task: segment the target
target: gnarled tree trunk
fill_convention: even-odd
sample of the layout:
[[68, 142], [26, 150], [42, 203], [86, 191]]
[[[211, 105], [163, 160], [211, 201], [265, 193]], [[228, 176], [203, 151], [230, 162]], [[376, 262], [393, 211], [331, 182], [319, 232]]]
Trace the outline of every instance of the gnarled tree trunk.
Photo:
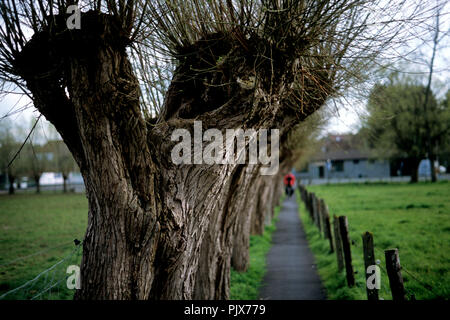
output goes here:
[[232, 254], [231, 263], [234, 269], [241, 272], [246, 271], [249, 266], [250, 228], [251, 230], [251, 217], [256, 214], [256, 205], [258, 197], [258, 190], [259, 180], [261, 177], [259, 170], [254, 170], [249, 178], [249, 187], [246, 194], [241, 193], [241, 201], [236, 209], [238, 211], [238, 215], [234, 230]]
[[[250, 234], [262, 234], [260, 229], [264, 226], [263, 222], [267, 220], [271, 222], [275, 207], [278, 203], [281, 195], [280, 190], [280, 183], [283, 172], [281, 168], [276, 175], [270, 177], [262, 177], [258, 172], [253, 175], [251, 186], [245, 197], [242, 197], [242, 205], [236, 209], [240, 211], [235, 225], [232, 258], [231, 262], [234, 269], [241, 272], [246, 271], [249, 266], [249, 256]], [[261, 193], [265, 189], [260, 187], [265, 181], [272, 189], [272, 193], [270, 197], [265, 199]], [[264, 201], [266, 201], [266, 205], [261, 204]], [[262, 209], [265, 207], [269, 209], [266, 210]], [[282, 163], [279, 167], [283, 167]], [[251, 232], [253, 229], [254, 233]]]
[[[236, 263], [243, 270], [248, 263], [241, 250], [248, 249], [248, 231], [259, 234], [272, 217], [276, 176], [260, 176], [256, 166], [237, 164], [173, 164], [170, 152], [176, 143], [171, 141], [172, 130], [184, 128], [192, 132], [194, 120], [202, 121], [203, 128], [234, 129], [278, 128], [283, 139], [295, 124], [301, 121], [323, 104], [326, 97], [315, 96], [301, 112], [283, 103], [283, 97], [289, 93], [289, 74], [283, 76], [281, 72], [292, 68], [291, 62], [279, 57], [275, 66], [265, 59], [256, 63], [256, 57], [248, 53], [237, 40], [221, 35], [214, 35], [186, 50], [186, 59], [180, 63], [166, 97], [164, 108], [158, 119], [144, 119], [139, 104], [139, 86], [126, 53], [128, 34], [121, 35], [121, 26], [110, 16], [94, 12], [83, 14], [83, 28], [72, 33], [65, 31], [65, 20], [57, 22], [53, 30], [44, 30], [34, 35], [16, 61], [17, 72], [26, 81], [36, 106], [58, 130], [77, 161], [85, 182], [89, 205], [88, 227], [83, 244], [83, 256], [81, 266], [81, 289], [76, 292], [76, 299], [157, 299], [228, 298], [231, 258], [234, 253]], [[193, 70], [207, 69], [219, 57], [226, 57], [218, 70], [197, 76]], [[250, 79], [255, 73], [255, 64], [260, 66], [259, 82], [243, 86], [241, 79]], [[242, 244], [237, 244], [233, 236], [236, 232], [246, 234]], [[274, 68], [281, 73], [275, 80], [267, 70]], [[246, 213], [244, 201], [258, 204]], [[316, 79], [327, 75], [319, 72]]]

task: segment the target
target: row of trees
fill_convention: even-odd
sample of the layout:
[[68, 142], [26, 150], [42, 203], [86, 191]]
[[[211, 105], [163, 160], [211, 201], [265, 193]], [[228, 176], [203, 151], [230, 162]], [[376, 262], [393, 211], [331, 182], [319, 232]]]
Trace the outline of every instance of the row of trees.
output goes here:
[[[33, 98], [34, 105], [58, 130], [79, 166], [85, 182], [89, 204], [89, 221], [84, 243], [81, 270], [81, 288], [74, 297], [82, 299], [226, 299], [229, 295], [229, 273], [232, 264], [237, 270], [245, 270], [249, 265], [248, 250], [250, 233], [262, 233], [265, 221], [269, 220], [281, 191], [282, 176], [293, 166], [296, 154], [290, 146], [297, 135], [298, 128], [330, 98], [342, 95], [346, 89], [363, 82], [383, 51], [396, 46], [410, 36], [411, 29], [427, 19], [430, 7], [426, 2], [355, 0], [239, 0], [233, 1], [205, 0], [101, 0], [83, 1], [80, 29], [67, 29], [66, 7], [74, 1], [5, 0], [0, 5], [0, 79], [15, 84]], [[192, 130], [194, 121], [203, 121], [203, 129], [276, 128], [280, 130], [280, 171], [274, 176], [261, 176], [259, 164], [174, 165], [170, 157], [174, 144], [169, 137], [178, 128]]]
[[62, 191], [67, 192], [67, 182], [70, 172], [77, 171], [77, 166], [69, 150], [62, 140], [59, 139], [55, 129], [50, 126], [44, 128], [36, 126], [39, 120], [34, 120], [31, 126], [28, 130], [6, 119], [2, 119], [0, 123], [0, 174], [8, 178], [9, 188], [9, 193], [13, 194], [15, 189], [14, 186], [15, 183], [19, 186], [23, 177], [27, 177], [35, 183], [37, 193], [40, 193], [40, 178], [44, 172], [57, 172], [62, 174], [64, 187]]

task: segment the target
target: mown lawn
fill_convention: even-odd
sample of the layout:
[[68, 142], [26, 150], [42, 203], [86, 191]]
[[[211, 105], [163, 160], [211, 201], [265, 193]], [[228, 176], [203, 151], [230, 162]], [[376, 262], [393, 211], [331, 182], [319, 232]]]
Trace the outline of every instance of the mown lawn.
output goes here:
[[[87, 215], [88, 207], [85, 195], [77, 194], [66, 194], [44, 193], [39, 195], [34, 194], [0, 195], [0, 296], [5, 293], [24, 284], [45, 270], [53, 266], [65, 257], [70, 257], [42, 275], [37, 281], [32, 283], [12, 294], [7, 295], [4, 299], [30, 299], [34, 297], [38, 299], [70, 299], [73, 295], [73, 291], [67, 289], [65, 278], [67, 265], [79, 265], [81, 257], [81, 248], [75, 246], [74, 239], [82, 240], [87, 226]], [[49, 288], [56, 283], [55, 287]]]
[[357, 184], [310, 186], [306, 188], [325, 200], [330, 210], [330, 215], [346, 215], [348, 219], [350, 237], [353, 243], [352, 248], [353, 265], [356, 272], [356, 287], [350, 289], [346, 285], [345, 274], [337, 272], [336, 255], [329, 252], [329, 245], [319, 234], [316, 227], [312, 224], [303, 204], [300, 207], [300, 215], [305, 228], [311, 249], [315, 255], [319, 273], [326, 288], [329, 299], [366, 299], [364, 268], [361, 236], [366, 230], [374, 234], [375, 255], [382, 267], [380, 296], [384, 299], [391, 299], [387, 275], [383, 270], [385, 265], [383, 249], [398, 248], [405, 286], [409, 298], [422, 299], [450, 298], [450, 183], [445, 181], [434, 184], [429, 183], [409, 184]]

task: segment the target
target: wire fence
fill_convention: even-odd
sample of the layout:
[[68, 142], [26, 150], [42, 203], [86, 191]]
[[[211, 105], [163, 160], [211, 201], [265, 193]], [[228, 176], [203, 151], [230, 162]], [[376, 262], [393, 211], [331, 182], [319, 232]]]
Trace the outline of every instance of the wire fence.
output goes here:
[[14, 259], [5, 263], [0, 264], [0, 267], [2, 267], [16, 263], [20, 261], [25, 260], [34, 256], [36, 256], [50, 251], [55, 249], [60, 248], [71, 245], [75, 242], [71, 241], [53, 247], [47, 248], [31, 254]]
[[[74, 291], [68, 288], [67, 281], [72, 274], [67, 273], [67, 267], [71, 265], [78, 265], [81, 259], [82, 247], [82, 241], [76, 240], [71, 244], [73, 245], [75, 241], [75, 247], [70, 252], [70, 253], [54, 264], [41, 272], [32, 279], [17, 287], [0, 295], [0, 300], [36, 300], [40, 299], [44, 300], [61, 299], [67, 299], [73, 296]], [[30, 255], [18, 258], [3, 264], [2, 266], [7, 265], [47, 252], [56, 248], [60, 248], [69, 245], [66, 243], [37, 252]]]
[[[409, 277], [408, 280], [410, 279], [414, 280], [416, 284], [418, 284], [423, 288], [429, 292], [436, 298], [440, 298], [440, 294], [439, 294], [435, 291], [433, 286], [429, 284], [424, 281], [419, 279], [419, 277], [402, 265], [401, 268], [402, 272], [406, 273]], [[414, 292], [408, 288], [408, 285], [405, 285], [405, 290], [411, 300], [415, 300], [416, 296]], [[379, 253], [383, 260], [384, 258], [384, 251], [374, 247], [375, 251]], [[380, 269], [387, 275], [387, 271], [385, 267], [384, 268], [385, 263], [382, 264], [384, 265], [380, 265]]]
[[[403, 278], [405, 283], [404, 288], [407, 297], [411, 300], [416, 300], [416, 295], [412, 288], [416, 288], [419, 287], [424, 289], [431, 294], [431, 298], [436, 299], [443, 299], [444, 297], [440, 294], [439, 294], [434, 286], [422, 280], [419, 276], [402, 265], [400, 270], [404, 273]], [[301, 197], [305, 205], [305, 209], [310, 213], [310, 217], [314, 220], [313, 222], [315, 223], [324, 219], [322, 218], [328, 219], [328, 208], [325, 204], [321, 205], [316, 204], [318, 200], [314, 193], [309, 193], [303, 185], [299, 185], [299, 189]], [[380, 249], [373, 245], [373, 248], [376, 253], [375, 255], [376, 259], [376, 263], [380, 270], [385, 275], [382, 279], [382, 284], [378, 291], [379, 299], [390, 298], [393, 293], [391, 290], [386, 264], [385, 251]], [[319, 226], [319, 232], [324, 232], [323, 227]], [[353, 240], [351, 245], [355, 246], [358, 242]], [[333, 240], [334, 244], [336, 241], [336, 235]], [[322, 212], [324, 207], [326, 207], [325, 212]], [[340, 244], [342, 240], [338, 240]], [[333, 248], [331, 248], [331, 252], [333, 252]], [[414, 284], [412, 286], [411, 280]], [[335, 250], [337, 249], [335, 244]]]
[[[379, 252], [379, 256], [375, 255], [376, 259], [377, 266], [378, 266], [380, 270], [384, 275], [383, 279], [382, 284], [379, 290], [379, 295], [380, 299], [386, 300], [391, 298], [391, 293], [390, 286], [388, 278], [388, 273], [386, 267], [385, 255], [383, 250], [381, 250], [374, 246], [373, 248], [378, 254]], [[409, 294], [411, 293], [406, 292]]]

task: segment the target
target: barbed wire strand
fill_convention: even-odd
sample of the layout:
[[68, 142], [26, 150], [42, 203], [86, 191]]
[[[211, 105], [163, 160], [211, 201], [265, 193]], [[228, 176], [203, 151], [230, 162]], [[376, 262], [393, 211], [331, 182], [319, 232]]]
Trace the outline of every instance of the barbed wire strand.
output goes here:
[[[54, 287], [58, 285], [64, 280], [66, 280], [67, 277], [64, 277], [62, 278], [49, 287], [45, 289], [30, 299], [33, 300], [34, 300], [40, 296], [41, 296], [45, 293], [50, 290]], [[50, 293], [51, 295], [51, 290]]]
[[[386, 263], [384, 255], [384, 251], [374, 247], [374, 248], [377, 252], [381, 254], [382, 258], [383, 262], [384, 260], [384, 265], [381, 265], [381, 258], [380, 260], [379, 258], [380, 262], [379, 266], [381, 271], [388, 277], [388, 273], [386, 268], [385, 265]], [[410, 290], [408, 288], [404, 286], [404, 288], [406, 292], [410, 297], [410, 298], [414, 297], [415, 299], [415, 294]], [[386, 288], [386, 291], [388, 291], [388, 294], [392, 296], [392, 292]], [[402, 268], [403, 270], [403, 267]]]
[[[418, 283], [424, 288], [435, 295], [436, 297], [440, 297], [442, 295], [440, 295], [433, 290], [433, 286], [429, 284], [428, 284], [421, 280], [404, 266], [402, 264], [401, 269], [403, 271], [407, 274], [414, 280]], [[415, 294], [409, 290], [405, 287], [405, 289], [410, 295], [415, 297]], [[384, 256], [384, 252], [381, 250], [374, 247], [376, 251], [383, 254]], [[382, 269], [387, 275], [387, 270], [384, 269], [380, 267], [380, 269]]]
[[437, 297], [441, 297], [441, 295], [440, 295], [433, 290], [433, 286], [424, 282], [421, 280], [410, 271], [405, 268], [402, 265], [402, 271], [404, 271], [413, 279], [426, 289], [432, 293]]
[[[81, 247], [81, 243], [77, 245], [75, 249], [69, 254], [61, 260], [56, 263], [50, 267], [38, 274], [37, 276], [18, 287], [5, 293], [0, 296], [0, 300], [4, 299], [7, 296], [20, 290], [21, 289], [27, 288], [30, 284], [35, 284], [37, 280], [41, 278], [44, 274], [46, 275], [45, 282], [49, 274], [52, 271], [59, 265], [71, 258], [74, 254], [78, 252]], [[51, 287], [44, 289], [44, 291], [47, 291], [51, 289]], [[51, 283], [54, 277], [54, 271], [52, 274], [52, 280], [50, 280]]]
[[54, 249], [69, 245], [69, 244], [73, 244], [73, 241], [69, 241], [71, 242], [64, 243], [54, 247], [48, 248], [42, 250], [26, 256], [20, 257], [17, 258], [5, 263], [1, 264], [0, 263], [0, 267], [1, 267], [15, 263], [19, 261], [24, 260], [31, 257], [50, 251]]
[[[31, 298], [31, 300], [34, 300], [41, 296], [45, 293], [48, 292], [49, 298], [49, 300], [52, 294], [52, 289], [56, 287], [57, 292], [56, 293], [59, 298], [60, 288], [59, 284], [64, 281], [68, 279], [69, 275], [62, 271], [62, 275], [60, 279], [55, 282], [54, 283], [55, 276], [57, 272], [57, 268], [52, 273], [51, 280], [47, 282], [48, 274], [47, 272], [46, 277], [43, 283], [46, 283], [43, 290]], [[70, 259], [71, 258], [76, 255], [77, 261], [82, 251], [80, 250], [75, 250], [75, 253], [67, 259], [66, 260]]]

